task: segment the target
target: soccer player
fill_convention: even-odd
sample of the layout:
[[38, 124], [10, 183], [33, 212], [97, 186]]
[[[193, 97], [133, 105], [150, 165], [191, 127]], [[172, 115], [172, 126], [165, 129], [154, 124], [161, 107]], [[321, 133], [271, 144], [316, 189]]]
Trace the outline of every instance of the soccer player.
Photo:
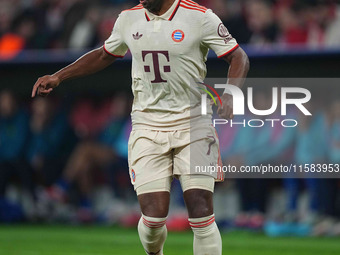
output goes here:
[[[168, 212], [172, 177], [177, 177], [181, 183], [189, 216], [189, 222], [194, 234], [194, 255], [222, 255], [222, 243], [213, 212], [213, 201], [214, 181], [223, 179], [222, 173], [210, 174], [196, 173], [191, 170], [193, 164], [216, 164], [220, 162], [219, 156], [218, 139], [211, 123], [211, 111], [206, 115], [201, 115], [199, 104], [202, 92], [191, 81], [203, 81], [206, 75], [205, 61], [210, 48], [220, 57], [230, 64], [228, 75], [228, 83], [240, 87], [249, 67], [249, 62], [247, 56], [216, 15], [210, 10], [190, 0], [141, 0], [139, 5], [121, 12], [115, 24], [111, 35], [105, 42], [104, 46], [89, 52], [70, 65], [53, 74], [39, 78], [33, 87], [32, 96], [36, 94], [46, 96], [63, 81], [91, 74], [103, 69], [111, 64], [118, 58], [123, 58], [129, 48], [132, 55], [132, 89], [134, 96], [133, 108], [131, 113], [133, 127], [129, 140], [129, 168], [131, 180], [138, 197], [142, 213], [138, 228], [140, 239], [147, 254], [163, 255], [163, 244], [167, 238], [166, 219]], [[232, 96], [225, 93], [221, 98], [222, 103], [217, 110], [220, 117], [227, 119], [232, 118]], [[195, 156], [189, 156], [194, 151]]]

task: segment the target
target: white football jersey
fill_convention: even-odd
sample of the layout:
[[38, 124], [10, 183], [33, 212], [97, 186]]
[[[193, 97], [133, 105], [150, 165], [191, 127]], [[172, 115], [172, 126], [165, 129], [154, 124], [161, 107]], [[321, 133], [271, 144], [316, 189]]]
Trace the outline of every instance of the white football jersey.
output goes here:
[[153, 15], [140, 4], [131, 9], [121, 12], [114, 26], [111, 36], [105, 41], [104, 48], [106, 52], [117, 57], [123, 57], [129, 49], [132, 56], [132, 89], [134, 97], [132, 116], [133, 129], [139, 128], [169, 130], [189, 128], [195, 118], [202, 122], [211, 123], [211, 109], [208, 110], [208, 115], [201, 115], [200, 103], [202, 90], [197, 89], [203, 85], [193, 86], [193, 81], [203, 81], [206, 75], [206, 62], [209, 49], [213, 50], [219, 57], [225, 56], [238, 48], [237, 42], [230, 34], [219, 18], [210, 10], [190, 0], [175, 0], [170, 9], [161, 16]]

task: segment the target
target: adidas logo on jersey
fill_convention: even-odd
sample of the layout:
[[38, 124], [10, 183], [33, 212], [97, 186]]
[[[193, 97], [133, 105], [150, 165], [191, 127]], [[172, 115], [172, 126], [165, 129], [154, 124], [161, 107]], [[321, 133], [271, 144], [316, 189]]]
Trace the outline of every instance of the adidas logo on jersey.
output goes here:
[[139, 32], [137, 32], [137, 33], [132, 35], [135, 40], [139, 40], [143, 35], [144, 34], [139, 34]]

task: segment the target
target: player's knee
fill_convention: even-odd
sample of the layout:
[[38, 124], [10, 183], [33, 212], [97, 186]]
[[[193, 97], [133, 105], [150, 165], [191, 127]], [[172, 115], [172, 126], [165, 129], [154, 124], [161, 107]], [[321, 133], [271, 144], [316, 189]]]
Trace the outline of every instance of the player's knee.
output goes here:
[[141, 208], [143, 215], [150, 217], [162, 218], [167, 217], [169, 208], [170, 196], [171, 195], [167, 192], [157, 192], [153, 193], [148, 193], [139, 195], [138, 198]]
[[167, 217], [168, 213], [168, 207], [165, 205], [156, 205], [158, 206], [153, 205], [149, 205], [147, 206], [146, 206], [142, 209], [142, 213], [147, 216], [150, 217], [158, 217], [160, 218]]
[[208, 216], [213, 214], [213, 193], [207, 190], [193, 189], [191, 189], [184, 192], [184, 198], [188, 211], [189, 217], [192, 218], [199, 218]]
[[147, 208], [146, 210], [142, 211], [143, 213], [144, 214], [150, 217], [167, 217], [168, 213], [169, 212], [164, 209], [163, 210], [161, 209]]
[[186, 203], [190, 219], [191, 218], [198, 218], [207, 216], [213, 214], [213, 197], [214, 185], [215, 181], [213, 177], [209, 176], [199, 175], [180, 175], [179, 178], [184, 194], [183, 192], [185, 203]]

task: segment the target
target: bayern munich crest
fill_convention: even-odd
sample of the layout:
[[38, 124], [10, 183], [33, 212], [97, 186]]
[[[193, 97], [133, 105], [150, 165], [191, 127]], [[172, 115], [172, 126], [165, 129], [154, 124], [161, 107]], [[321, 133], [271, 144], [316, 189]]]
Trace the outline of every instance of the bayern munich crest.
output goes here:
[[131, 172], [131, 176], [134, 183], [136, 179], [136, 175], [134, 170], [132, 168]]
[[174, 32], [173, 30], [172, 37], [173, 41], [178, 42], [184, 41], [183, 40], [185, 36], [184, 32], [181, 30], [175, 30]]

